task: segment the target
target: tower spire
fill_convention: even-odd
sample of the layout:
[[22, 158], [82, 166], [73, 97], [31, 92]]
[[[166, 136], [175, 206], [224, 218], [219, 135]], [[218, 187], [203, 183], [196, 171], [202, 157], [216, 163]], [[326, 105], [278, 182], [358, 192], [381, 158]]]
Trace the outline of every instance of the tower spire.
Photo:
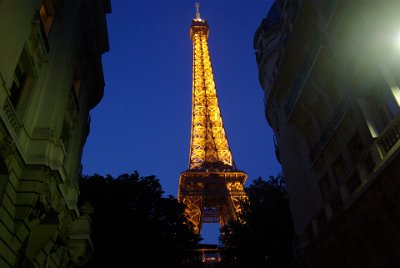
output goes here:
[[200, 12], [199, 11], [200, 3], [196, 2], [198, 3], [195, 3], [196, 11], [196, 19], [197, 21], [201, 21]]

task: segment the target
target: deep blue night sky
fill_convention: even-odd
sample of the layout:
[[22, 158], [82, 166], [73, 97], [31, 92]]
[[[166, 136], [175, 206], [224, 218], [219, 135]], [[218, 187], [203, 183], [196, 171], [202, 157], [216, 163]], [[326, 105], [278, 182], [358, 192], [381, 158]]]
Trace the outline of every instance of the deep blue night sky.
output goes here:
[[[112, 0], [112, 13], [107, 15], [110, 47], [110, 51], [103, 55], [103, 66], [106, 86], [103, 99], [91, 112], [91, 131], [85, 146], [82, 161], [84, 175], [96, 174], [116, 176], [136, 170], [143, 176], [154, 175], [159, 179], [166, 194], [177, 196], [179, 174], [188, 168], [191, 118], [192, 54], [192, 45], [189, 35], [190, 22], [195, 15], [194, 1], [180, 0], [159, 1], [153, 0]], [[230, 147], [237, 167], [249, 175], [246, 185], [259, 176], [266, 178], [279, 173], [281, 168], [275, 157], [271, 130], [266, 121], [264, 114], [263, 93], [258, 80], [258, 74], [253, 45], [253, 35], [267, 13], [272, 0], [243, 0], [239, 1], [217, 0], [201, 0], [200, 5], [201, 17], [207, 20], [210, 28], [209, 45], [212, 64], [222, 116]], [[205, 224], [202, 233], [205, 243], [214, 243], [219, 240], [215, 235], [216, 225]]]

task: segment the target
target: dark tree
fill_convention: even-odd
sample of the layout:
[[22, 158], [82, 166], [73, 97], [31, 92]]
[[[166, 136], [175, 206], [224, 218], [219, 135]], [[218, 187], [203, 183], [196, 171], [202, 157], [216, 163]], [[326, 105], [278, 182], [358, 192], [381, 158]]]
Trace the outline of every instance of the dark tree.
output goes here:
[[80, 199], [81, 204], [88, 200], [95, 210], [91, 216], [92, 220], [93, 233], [94, 255], [90, 262], [84, 267], [137, 267], [137, 263], [146, 263], [146, 267], [185, 267], [185, 263], [191, 263], [194, 258], [194, 249], [200, 240], [198, 235], [193, 234], [193, 228], [183, 215], [184, 207], [173, 196], [163, 197], [163, 191], [158, 179], [153, 176], [142, 177], [136, 172], [130, 175], [124, 174], [116, 178], [109, 176], [104, 177], [96, 174], [92, 176], [86, 176], [82, 179], [80, 187], [81, 192]]
[[278, 267], [290, 267], [293, 259], [292, 250], [292, 240], [294, 233], [291, 215], [289, 209], [287, 192], [285, 184], [281, 176], [275, 177], [271, 176], [268, 181], [258, 177], [251, 185], [245, 189], [249, 198], [248, 202], [242, 204], [243, 212], [239, 215], [243, 222], [231, 222], [222, 228], [220, 239], [223, 245], [223, 267], [267, 267], [271, 268]]

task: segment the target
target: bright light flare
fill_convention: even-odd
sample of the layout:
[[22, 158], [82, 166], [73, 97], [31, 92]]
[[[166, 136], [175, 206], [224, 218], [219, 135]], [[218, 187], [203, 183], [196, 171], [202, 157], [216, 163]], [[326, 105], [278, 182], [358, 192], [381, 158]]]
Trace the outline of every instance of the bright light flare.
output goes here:
[[394, 40], [396, 45], [399, 50], [400, 48], [400, 33], [397, 33], [396, 37], [395, 35], [395, 40]]

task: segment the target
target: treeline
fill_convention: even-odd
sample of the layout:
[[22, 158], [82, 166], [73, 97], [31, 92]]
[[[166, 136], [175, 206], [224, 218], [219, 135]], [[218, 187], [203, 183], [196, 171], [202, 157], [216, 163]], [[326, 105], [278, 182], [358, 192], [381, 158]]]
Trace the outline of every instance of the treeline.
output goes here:
[[223, 245], [223, 256], [222, 261], [223, 267], [237, 268], [252, 267], [284, 268], [291, 267], [293, 262], [292, 243], [294, 232], [292, 220], [289, 207], [287, 190], [283, 177], [280, 175], [276, 177], [271, 176], [267, 181], [261, 178], [254, 180], [250, 186], [245, 188], [249, 201], [242, 204], [243, 207], [242, 212], [239, 216], [242, 221], [232, 222], [224, 226], [221, 231], [221, 235], [220, 239]]
[[183, 215], [184, 208], [173, 196], [163, 197], [163, 191], [159, 181], [155, 176], [147, 176], [141, 177], [136, 171], [132, 174], [124, 174], [114, 178], [110, 176], [103, 177], [97, 174], [83, 177], [80, 187], [81, 194], [80, 199], [82, 203], [89, 201], [94, 209], [92, 216], [94, 255], [90, 262], [84, 267], [136, 267], [140, 263], [146, 263], [145, 267], [185, 267], [185, 263], [191, 263], [194, 259], [194, 249], [200, 240], [199, 236], [194, 234], [192, 227]]
[[[114, 178], [108, 175], [104, 177], [100, 175], [84, 176], [80, 183], [80, 194], [79, 201], [81, 205], [90, 203], [94, 211], [91, 215], [93, 232], [92, 237], [95, 250], [92, 259], [83, 267], [136, 267], [140, 263], [146, 263], [145, 267], [163, 267], [167, 268], [192, 267], [200, 267], [195, 251], [201, 241], [201, 237], [193, 233], [193, 227], [184, 216], [184, 206], [173, 196], [164, 197], [162, 187], [158, 179], [154, 176], [141, 176], [136, 171], [131, 174], [124, 174]], [[243, 210], [240, 216], [243, 222], [232, 222], [224, 226], [221, 232], [220, 240], [223, 246], [223, 260], [220, 266], [233, 268], [246, 267], [290, 267], [293, 258], [291, 248], [291, 242], [293, 235], [293, 228], [288, 206], [288, 198], [283, 178], [279, 176], [265, 180], [261, 178], [254, 180], [250, 186], [245, 189], [249, 198], [249, 202], [243, 203]]]

